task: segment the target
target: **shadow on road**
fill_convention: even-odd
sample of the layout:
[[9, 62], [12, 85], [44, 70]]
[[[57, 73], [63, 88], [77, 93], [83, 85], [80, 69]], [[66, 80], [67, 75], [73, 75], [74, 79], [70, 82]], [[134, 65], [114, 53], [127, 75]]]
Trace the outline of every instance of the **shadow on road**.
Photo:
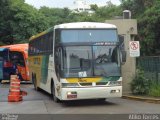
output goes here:
[[86, 106], [102, 106], [107, 105], [105, 106], [112, 105], [118, 105], [116, 104], [106, 100], [104, 100], [106, 101], [102, 100], [94, 99], [96, 100], [90, 99], [92, 100], [81, 100], [67, 101], [63, 101], [62, 103], [64, 107], [71, 107]]

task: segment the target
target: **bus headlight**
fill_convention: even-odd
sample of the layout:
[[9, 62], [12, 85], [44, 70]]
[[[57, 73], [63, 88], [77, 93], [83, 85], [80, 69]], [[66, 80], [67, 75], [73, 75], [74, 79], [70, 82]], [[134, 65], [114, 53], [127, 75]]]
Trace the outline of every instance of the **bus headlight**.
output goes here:
[[78, 87], [79, 86], [78, 83], [62, 83], [62, 87]]
[[109, 84], [111, 86], [121, 86], [122, 85], [122, 81], [110, 81]]

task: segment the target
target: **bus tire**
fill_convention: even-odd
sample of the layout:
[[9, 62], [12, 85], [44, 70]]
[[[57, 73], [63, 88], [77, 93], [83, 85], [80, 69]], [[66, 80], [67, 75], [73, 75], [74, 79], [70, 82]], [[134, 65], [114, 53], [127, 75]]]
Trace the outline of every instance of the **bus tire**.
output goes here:
[[101, 102], [105, 102], [106, 100], [106, 98], [98, 98], [100, 99], [96, 99]]
[[54, 82], [52, 82], [51, 90], [52, 96], [54, 102], [59, 103], [60, 101], [55, 95], [55, 89]]
[[34, 74], [32, 72], [32, 84], [34, 85], [34, 89], [36, 86], [35, 85]]
[[34, 87], [34, 89], [38, 91], [40, 89], [37, 87], [37, 83], [36, 74], [32, 74], [32, 80]]

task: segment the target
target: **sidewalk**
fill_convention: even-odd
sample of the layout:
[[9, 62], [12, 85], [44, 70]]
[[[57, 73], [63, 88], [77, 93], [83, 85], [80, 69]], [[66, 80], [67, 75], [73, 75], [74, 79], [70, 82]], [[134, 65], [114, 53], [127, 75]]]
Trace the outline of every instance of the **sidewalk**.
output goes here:
[[150, 103], [160, 104], [160, 97], [154, 97], [150, 96], [138, 95], [129, 94], [127, 95], [123, 95], [122, 98], [126, 99], [137, 100], [138, 101], [142, 101]]

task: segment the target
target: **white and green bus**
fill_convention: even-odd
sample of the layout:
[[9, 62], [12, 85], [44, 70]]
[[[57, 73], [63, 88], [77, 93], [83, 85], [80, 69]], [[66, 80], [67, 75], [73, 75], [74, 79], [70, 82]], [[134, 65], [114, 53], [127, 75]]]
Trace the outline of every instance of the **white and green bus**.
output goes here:
[[111, 97], [122, 97], [122, 83], [121, 68], [121, 64], [125, 62], [125, 51], [121, 47], [122, 42], [118, 39], [117, 29], [115, 25], [105, 23], [87, 22], [77, 22], [75, 23], [68, 23], [57, 25], [37, 35], [31, 37], [29, 43], [29, 63], [30, 77], [34, 83], [35, 89], [39, 88], [44, 90], [53, 95], [54, 101], [65, 100], [95, 99], [99, 99], [104, 100]]

